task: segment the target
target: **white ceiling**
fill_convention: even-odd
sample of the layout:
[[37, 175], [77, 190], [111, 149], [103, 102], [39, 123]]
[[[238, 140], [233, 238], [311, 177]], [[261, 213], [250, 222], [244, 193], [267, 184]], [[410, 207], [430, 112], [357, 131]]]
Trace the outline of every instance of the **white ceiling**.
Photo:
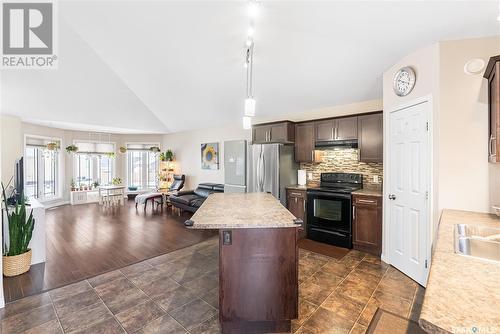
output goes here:
[[[2, 71], [2, 113], [18, 115], [29, 121], [82, 130], [97, 128], [115, 132], [166, 133], [220, 125], [241, 120], [245, 95], [244, 44], [248, 22], [244, 1], [108, 1], [59, 1], [59, 69], [50, 71], [16, 70]], [[254, 94], [257, 100], [257, 112], [259, 116], [272, 117], [382, 97], [382, 73], [405, 55], [421, 47], [441, 40], [484, 36], [499, 34], [499, 24], [496, 20], [498, 5], [497, 1], [330, 1], [261, 1], [260, 12], [256, 25], [254, 64]]]

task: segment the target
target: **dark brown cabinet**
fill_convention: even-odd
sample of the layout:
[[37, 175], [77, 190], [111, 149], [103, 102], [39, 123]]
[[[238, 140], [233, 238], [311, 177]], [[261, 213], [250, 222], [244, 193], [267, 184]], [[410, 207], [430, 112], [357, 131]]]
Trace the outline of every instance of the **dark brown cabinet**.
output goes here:
[[300, 162], [313, 162], [315, 157], [314, 158], [315, 146], [315, 126], [314, 122], [309, 122], [307, 123], [300, 123], [295, 125], [295, 161]]
[[315, 122], [316, 126], [316, 141], [331, 141], [335, 140], [335, 122], [332, 118], [331, 120], [319, 121]]
[[358, 117], [358, 135], [359, 159], [362, 162], [383, 163], [383, 113], [377, 113], [375, 114], [363, 115]]
[[316, 123], [316, 141], [321, 142], [325, 141], [346, 140], [357, 139], [358, 131], [357, 116], [349, 117], [326, 120], [318, 121]]
[[299, 235], [303, 239], [305, 236], [306, 212], [306, 190], [288, 189], [286, 190], [287, 200], [287, 208], [295, 217], [304, 220], [304, 225], [301, 230], [300, 228]]
[[489, 126], [488, 149], [488, 156], [489, 162], [497, 163], [500, 162], [500, 56], [491, 57], [484, 74], [484, 77], [488, 80], [489, 112]]
[[358, 137], [358, 117], [357, 116], [353, 117], [340, 118], [336, 120], [337, 124], [337, 135], [336, 140], [346, 140], [357, 139]]
[[273, 143], [294, 143], [295, 132], [294, 123], [287, 121], [274, 123], [262, 124], [253, 126], [252, 133], [252, 142], [256, 144]]
[[355, 249], [371, 253], [378, 256], [381, 254], [382, 246], [382, 196], [357, 195], [353, 195], [353, 217], [352, 221], [353, 237], [353, 247]]

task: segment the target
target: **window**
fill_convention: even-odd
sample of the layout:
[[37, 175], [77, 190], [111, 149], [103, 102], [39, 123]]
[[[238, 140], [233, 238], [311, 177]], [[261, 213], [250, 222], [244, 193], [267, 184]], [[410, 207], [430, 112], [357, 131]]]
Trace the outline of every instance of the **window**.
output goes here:
[[76, 187], [85, 186], [90, 186], [97, 181], [101, 185], [109, 185], [112, 181], [114, 173], [114, 159], [106, 155], [76, 153], [74, 159], [74, 179]]
[[149, 147], [154, 146], [159, 146], [156, 144], [129, 144], [127, 147], [127, 185], [130, 187], [138, 187], [139, 189], [156, 188], [158, 184], [159, 163], [157, 153], [149, 151]]
[[60, 142], [45, 138], [35, 137], [26, 137], [26, 144], [24, 157], [25, 175], [24, 179], [25, 185], [24, 191], [26, 196], [38, 198], [41, 200], [58, 198], [59, 193], [58, 189], [59, 183], [59, 175], [58, 171], [59, 151], [47, 151], [46, 144], [50, 142], [56, 142], [60, 147]]

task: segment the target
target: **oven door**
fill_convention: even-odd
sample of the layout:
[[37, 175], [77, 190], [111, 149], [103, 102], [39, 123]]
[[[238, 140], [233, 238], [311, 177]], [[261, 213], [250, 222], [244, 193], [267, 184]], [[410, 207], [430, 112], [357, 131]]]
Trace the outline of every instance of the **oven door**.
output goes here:
[[331, 193], [316, 191], [310, 191], [308, 194], [308, 203], [307, 208], [308, 212], [307, 217], [307, 221], [311, 228], [322, 229], [330, 231], [336, 231], [351, 234], [351, 194], [345, 194]]

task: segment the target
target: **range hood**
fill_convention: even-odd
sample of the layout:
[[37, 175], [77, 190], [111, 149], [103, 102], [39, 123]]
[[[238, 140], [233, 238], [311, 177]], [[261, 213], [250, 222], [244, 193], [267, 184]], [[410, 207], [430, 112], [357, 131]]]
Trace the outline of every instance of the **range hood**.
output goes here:
[[358, 148], [358, 140], [356, 139], [352, 139], [348, 140], [341, 140], [323, 141], [319, 141], [315, 143], [315, 147], [322, 148], [328, 147], [349, 148]]

